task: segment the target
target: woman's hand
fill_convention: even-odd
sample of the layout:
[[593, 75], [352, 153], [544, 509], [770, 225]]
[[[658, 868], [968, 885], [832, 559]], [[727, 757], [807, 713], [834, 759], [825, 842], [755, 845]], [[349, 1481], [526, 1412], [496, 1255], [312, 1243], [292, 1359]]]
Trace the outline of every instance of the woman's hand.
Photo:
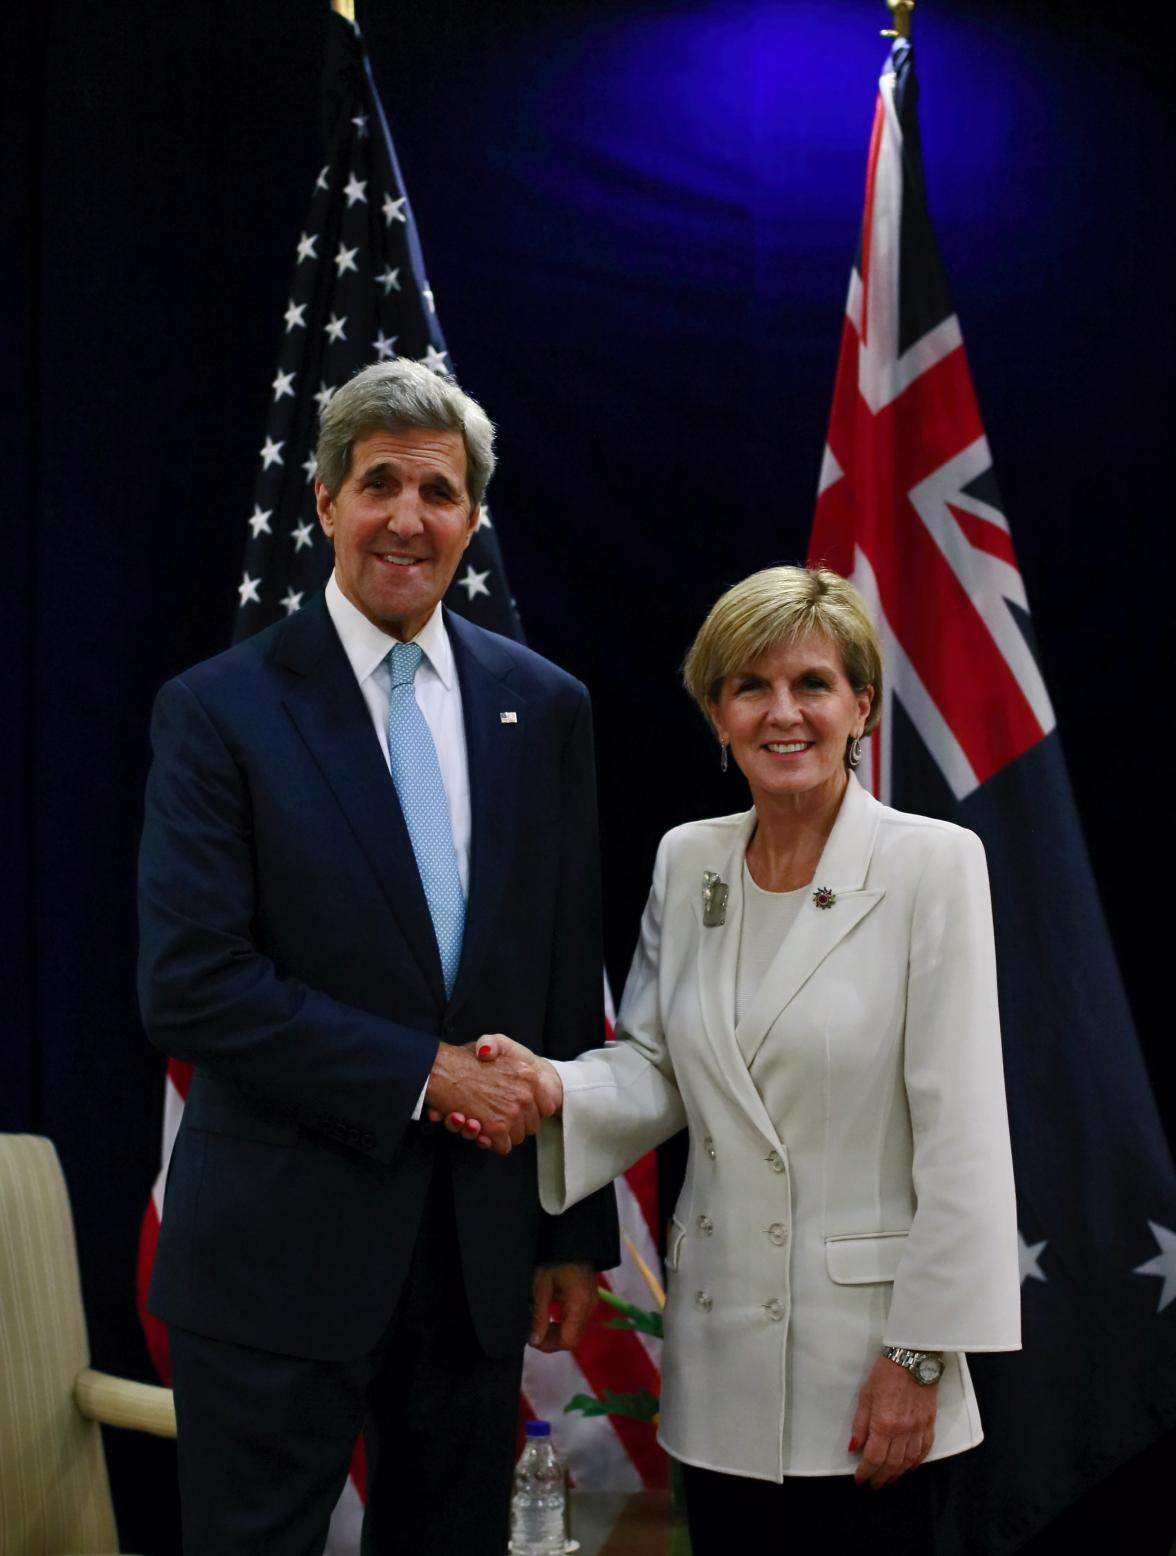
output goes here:
[[939, 1384], [920, 1385], [904, 1367], [880, 1355], [861, 1391], [853, 1423], [850, 1451], [861, 1451], [861, 1460], [853, 1478], [860, 1485], [869, 1484], [876, 1490], [923, 1462], [933, 1443]]
[[[542, 1117], [552, 1116], [562, 1106], [563, 1088], [558, 1072], [549, 1060], [535, 1054], [525, 1046], [500, 1033], [485, 1035], [477, 1041], [476, 1051], [479, 1062], [490, 1063], [501, 1057], [512, 1057], [528, 1065], [534, 1073], [537, 1100]], [[446, 1129], [463, 1137], [484, 1148], [490, 1148], [491, 1142], [483, 1132], [480, 1121], [458, 1112], [451, 1112], [443, 1118]], [[434, 1109], [428, 1109], [426, 1116], [433, 1123], [441, 1121], [442, 1115]]]

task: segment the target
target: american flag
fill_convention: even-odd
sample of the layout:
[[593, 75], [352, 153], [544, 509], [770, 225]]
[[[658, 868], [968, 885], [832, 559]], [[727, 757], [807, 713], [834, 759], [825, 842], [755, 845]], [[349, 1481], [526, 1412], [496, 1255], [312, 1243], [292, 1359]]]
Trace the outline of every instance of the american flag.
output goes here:
[[[454, 371], [426, 273], [413, 213], [358, 26], [334, 10], [330, 17], [323, 92], [328, 159], [314, 180], [304, 229], [299, 235], [250, 515], [243, 519], [244, 561], [234, 628], [236, 642], [296, 611], [329, 577], [333, 553], [318, 527], [313, 494], [317, 417], [333, 391], [369, 362], [405, 354], [446, 375]], [[609, 1329], [598, 1313], [575, 1355], [526, 1353], [520, 1416], [548, 1418], [576, 1485], [584, 1489], [628, 1491], [666, 1484], [665, 1460], [648, 1423], [563, 1413], [572, 1395], [603, 1390], [659, 1392], [659, 1342], [634, 1333]], [[488, 508], [483, 502], [480, 523], [445, 603], [481, 626], [521, 639], [522, 631]], [[139, 1310], [153, 1362], [163, 1378], [169, 1378], [166, 1329], [144, 1306], [164, 1205], [166, 1171], [189, 1085], [190, 1067], [172, 1059], [167, 1069], [161, 1168], [141, 1225], [137, 1283]], [[617, 1184], [623, 1233], [651, 1269], [656, 1267], [656, 1173], [649, 1157]], [[328, 1552], [358, 1552], [364, 1476], [362, 1452], [358, 1450], [349, 1485], [335, 1514]], [[642, 1306], [651, 1305], [644, 1283], [630, 1256], [608, 1279], [619, 1293]]]
[[911, 44], [897, 39], [881, 76], [869, 151], [861, 243], [849, 290], [833, 403], [809, 555], [852, 578], [872, 607], [883, 641], [886, 682], [881, 723], [861, 770], [878, 797], [901, 808], [945, 817], [975, 830], [985, 842], [992, 881], [1006, 1069], [1019, 1203], [1024, 1349], [1020, 1355], [972, 1358], [987, 1442], [958, 1461], [948, 1521], [956, 1551], [994, 1556], [1016, 1549], [1069, 1502], [1176, 1423], [1176, 1180], [1096, 894], [1032, 630], [1029, 609], [941, 260], [926, 210]]

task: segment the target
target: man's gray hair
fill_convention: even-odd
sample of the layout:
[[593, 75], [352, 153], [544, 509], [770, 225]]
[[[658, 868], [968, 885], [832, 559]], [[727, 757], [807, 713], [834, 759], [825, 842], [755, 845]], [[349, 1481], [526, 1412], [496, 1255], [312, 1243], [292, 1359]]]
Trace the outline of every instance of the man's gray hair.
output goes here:
[[367, 366], [334, 393], [321, 414], [315, 473], [335, 499], [348, 473], [354, 442], [366, 434], [380, 429], [392, 431], [410, 427], [458, 432], [462, 437], [467, 459], [466, 487], [472, 503], [480, 503], [495, 467], [494, 426], [480, 405], [453, 381], [409, 358], [397, 357]]

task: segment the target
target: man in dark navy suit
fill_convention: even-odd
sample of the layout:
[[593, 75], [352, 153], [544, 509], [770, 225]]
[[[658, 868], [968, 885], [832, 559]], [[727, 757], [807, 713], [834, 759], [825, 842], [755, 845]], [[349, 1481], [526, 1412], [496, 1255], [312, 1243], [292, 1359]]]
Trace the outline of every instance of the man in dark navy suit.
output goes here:
[[[286, 621], [168, 683], [157, 698], [140, 874], [142, 1011], [153, 1042], [196, 1068], [171, 1166], [150, 1305], [169, 1325], [177, 1411], [185, 1556], [300, 1556], [320, 1550], [360, 1429], [368, 1458], [364, 1552], [447, 1553], [503, 1545], [523, 1342], [551, 1350], [575, 1345], [595, 1300], [595, 1272], [618, 1259], [612, 1191], [555, 1219], [539, 1210], [533, 1135], [549, 1105], [527, 1060], [479, 1064], [476, 1039], [500, 1030], [540, 1054], [568, 1058], [599, 1041], [602, 1028], [598, 855], [590, 711], [584, 687], [533, 652], [448, 614], [439, 605], [474, 530], [493, 463], [493, 430], [482, 409], [451, 382], [401, 358], [369, 367], [334, 395], [322, 416], [315, 497], [336, 561], [327, 590]], [[428, 1119], [458, 1113], [494, 1147], [470, 1152]]]

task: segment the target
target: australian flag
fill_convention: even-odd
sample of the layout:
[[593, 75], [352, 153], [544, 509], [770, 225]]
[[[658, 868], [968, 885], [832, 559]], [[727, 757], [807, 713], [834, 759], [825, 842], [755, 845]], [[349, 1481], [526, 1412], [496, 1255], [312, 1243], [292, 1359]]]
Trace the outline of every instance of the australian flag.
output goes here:
[[852, 578], [872, 607], [882, 638], [886, 676], [882, 721], [859, 771], [879, 798], [902, 809], [948, 818], [977, 832], [985, 843], [992, 882], [1006, 1073], [1019, 1205], [1024, 1348], [1021, 1354], [973, 1359], [987, 1441], [957, 1461], [949, 1518], [954, 1549], [976, 1556], [1014, 1551], [1076, 1496], [1176, 1424], [1176, 1180], [1105, 925], [1072, 796], [1053, 710], [1039, 664], [1027, 601], [947, 284], [927, 214], [910, 42], [898, 39], [881, 76], [869, 153], [861, 246], [851, 281], [809, 557]]
[[[317, 522], [313, 487], [318, 417], [334, 390], [371, 362], [408, 355], [445, 376], [454, 371], [427, 277], [415, 220], [357, 24], [334, 11], [330, 14], [323, 92], [326, 161], [314, 182], [304, 226], [297, 244], [251, 513], [244, 521], [245, 555], [233, 636], [237, 642], [291, 613], [326, 582], [334, 555]], [[480, 522], [445, 602], [480, 625], [515, 638], [523, 637], [487, 505], [482, 503]]]

